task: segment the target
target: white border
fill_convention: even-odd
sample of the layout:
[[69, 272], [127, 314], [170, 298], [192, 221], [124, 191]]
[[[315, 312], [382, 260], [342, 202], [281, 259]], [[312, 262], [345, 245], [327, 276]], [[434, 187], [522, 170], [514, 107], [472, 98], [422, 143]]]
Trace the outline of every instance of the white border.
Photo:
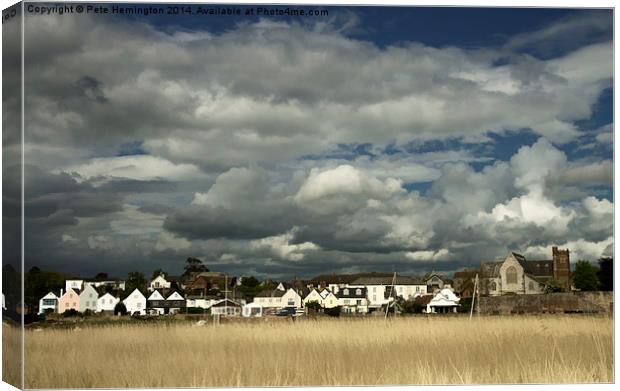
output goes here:
[[[479, 0], [475, 1], [459, 0], [444, 1], [438, 0], [411, 1], [403, 0], [389, 0], [385, 2], [357, 0], [346, 0], [330, 1], [326, 0], [306, 1], [290, 1], [282, 0], [260, 1], [245, 0], [209, 1], [152, 0], [148, 1], [123, 1], [127, 3], [200, 3], [223, 4], [287, 4], [310, 5], [378, 5], [383, 6], [390, 5], [413, 6], [498, 7], [533, 7], [542, 8], [546, 7], [569, 8], [614, 8], [614, 23], [616, 13], [614, 1], [608, 0], [593, 0], [589, 1], [577, 0], [523, 0], [519, 1], [509, 0]], [[614, 384], [609, 385], [587, 384], [588, 385], [516, 385], [506, 386], [500, 385], [478, 386], [414, 386], [376, 387], [372, 389], [383, 390], [403, 391], [422, 390], [446, 390], [467, 388], [472, 389], [483, 388], [487, 390], [533, 390], [542, 387], [546, 390], [580, 390], [584, 388], [609, 390], [616, 389]], [[617, 144], [614, 136], [614, 184], [618, 182], [618, 166], [615, 155]], [[303, 389], [314, 390], [336, 391], [344, 388], [330, 387], [311, 388], [307, 387]], [[16, 1], [0, 0], [1, 8], [4, 9], [16, 3]], [[0, 391], [15, 390], [15, 388], [3, 382], [0, 382]], [[615, 379], [618, 379], [619, 365], [614, 361]], [[614, 75], [617, 62], [617, 53], [614, 46]], [[617, 266], [614, 275], [616, 282], [620, 281], [618, 277], [620, 273]], [[95, 1], [79, 1], [71, 0], [64, 3], [87, 3]], [[614, 28], [614, 43], [618, 42], [618, 30]], [[618, 357], [617, 344], [614, 340], [614, 358]], [[619, 220], [614, 212], [614, 239], [615, 237], [615, 227]], [[618, 313], [619, 305], [615, 299], [614, 308], [614, 313]], [[614, 91], [618, 91], [618, 82], [614, 76]], [[363, 390], [368, 387], [347, 387], [347, 389]], [[272, 388], [276, 390], [294, 390], [299, 388]], [[23, 79], [22, 81], [22, 126], [23, 122]], [[245, 390], [263, 390], [266, 388], [245, 388]], [[52, 2], [43, 0], [31, 0], [27, 2]], [[614, 258], [618, 259], [616, 249], [614, 241]], [[616, 101], [614, 96], [614, 120], [616, 111]], [[614, 207], [616, 204], [616, 193], [614, 185]], [[2, 35], [0, 30], [0, 51], [2, 43]], [[23, 197], [23, 168], [22, 170], [22, 199]], [[0, 179], [2, 170], [2, 163], [0, 158]], [[223, 389], [218, 390], [239, 390], [235, 388]], [[0, 243], [2, 238], [1, 225], [0, 227]], [[1, 366], [2, 353], [0, 348], [0, 364]], [[22, 200], [22, 222], [23, 220], [23, 198]], [[24, 157], [22, 144], [22, 165]], [[614, 324], [615, 332], [619, 327]], [[1, 136], [1, 120], [0, 122], [0, 138]], [[0, 76], [2, 70], [0, 65]], [[24, 136], [22, 127], [22, 137]], [[0, 190], [2, 185], [0, 180]]]

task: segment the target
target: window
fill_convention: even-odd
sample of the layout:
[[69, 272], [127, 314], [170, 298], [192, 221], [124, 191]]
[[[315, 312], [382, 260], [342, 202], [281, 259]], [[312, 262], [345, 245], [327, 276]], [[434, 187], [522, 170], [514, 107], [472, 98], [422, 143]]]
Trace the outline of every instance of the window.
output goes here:
[[362, 305], [362, 300], [357, 300], [357, 305], [360, 306]]
[[348, 295], [349, 294], [349, 290], [348, 289], [344, 289], [344, 295]]
[[418, 286], [416, 286], [416, 292], [419, 292], [420, 291], [420, 287]]
[[294, 306], [295, 304], [295, 302], [293, 298], [289, 298], [288, 301], [288, 305], [290, 306]]
[[89, 298], [93, 298], [93, 294], [91, 294], [93, 293], [89, 294]]
[[76, 307], [76, 302], [73, 302], [72, 305], [74, 307]]
[[159, 288], [160, 286], [159, 282], [155, 282], [154, 284], [155, 288]]
[[378, 287], [374, 287], [372, 288], [373, 292], [376, 292], [377, 288]]
[[529, 283], [529, 290], [533, 290], [535, 289], [534, 284], [531, 280]]
[[357, 289], [356, 291], [356, 295], [360, 295], [361, 293], [361, 289]]
[[348, 300], [350, 299], [345, 299], [344, 302], [345, 305], [348, 305], [350, 301]]
[[376, 301], [377, 300], [377, 296], [375, 295], [373, 295], [373, 301]]
[[137, 303], [136, 307], [139, 308], [141, 308], [141, 303]]
[[56, 304], [56, 300], [54, 299], [43, 299], [43, 305], [46, 306], [52, 306]]
[[490, 290], [493, 291], [497, 290], [497, 287], [495, 282], [491, 282], [490, 286]]
[[517, 284], [517, 271], [515, 267], [513, 266], [511, 266], [507, 268], [506, 273], [506, 280], [507, 284]]

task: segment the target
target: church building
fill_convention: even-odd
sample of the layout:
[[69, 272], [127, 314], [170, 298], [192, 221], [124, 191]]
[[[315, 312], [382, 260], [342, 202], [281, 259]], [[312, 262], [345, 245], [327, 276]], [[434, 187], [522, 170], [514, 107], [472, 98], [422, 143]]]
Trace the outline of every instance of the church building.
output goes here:
[[569, 250], [559, 250], [555, 245], [552, 249], [552, 260], [527, 260], [523, 255], [510, 251], [503, 262], [483, 262], [480, 267], [481, 281], [481, 294], [495, 296], [509, 294], [537, 294], [544, 293], [546, 283], [552, 279], [558, 282], [562, 287], [564, 291], [568, 291], [570, 287], [570, 273]]

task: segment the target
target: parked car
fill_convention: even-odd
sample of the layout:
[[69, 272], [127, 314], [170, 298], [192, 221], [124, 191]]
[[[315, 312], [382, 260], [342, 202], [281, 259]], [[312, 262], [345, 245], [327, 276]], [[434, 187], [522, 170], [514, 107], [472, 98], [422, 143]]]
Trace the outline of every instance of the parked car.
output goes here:
[[295, 307], [285, 307], [281, 309], [277, 311], [276, 311], [275, 315], [278, 316], [291, 316], [295, 315], [296, 311]]

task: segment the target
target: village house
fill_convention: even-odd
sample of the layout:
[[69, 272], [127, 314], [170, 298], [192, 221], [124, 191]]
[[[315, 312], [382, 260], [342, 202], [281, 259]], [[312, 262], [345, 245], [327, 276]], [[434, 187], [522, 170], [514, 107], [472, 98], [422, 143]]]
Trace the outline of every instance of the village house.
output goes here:
[[455, 272], [453, 276], [453, 286], [454, 292], [458, 294], [462, 298], [468, 298], [472, 297], [474, 293], [475, 283], [475, 279], [476, 275], [479, 275], [479, 270], [464, 270]]
[[146, 298], [139, 289], [135, 289], [122, 301], [130, 315], [137, 313], [141, 315], [145, 315], [147, 307], [147, 302]]
[[435, 294], [426, 307], [426, 313], [456, 313], [458, 309], [460, 299], [456, 296], [452, 290], [448, 288], [444, 288]]
[[84, 289], [80, 292], [79, 297], [79, 311], [81, 312], [90, 311], [95, 312], [97, 309], [97, 300], [99, 296], [98, 292], [96, 290], [92, 285], [88, 283], [83, 284]]
[[282, 298], [286, 292], [278, 289], [268, 290], [262, 291], [255, 296], [254, 302], [260, 305], [266, 310], [270, 310], [277, 309], [282, 307]]
[[214, 303], [211, 307], [211, 314], [214, 315], [235, 316], [239, 316], [241, 312], [242, 307], [240, 303], [233, 301], [229, 299], [224, 299]]
[[178, 312], [186, 308], [186, 303], [185, 299], [179, 292], [175, 291], [169, 295], [166, 299], [166, 303], [167, 313], [173, 314]]
[[199, 294], [191, 293], [186, 296], [186, 308], [195, 308], [208, 309], [216, 302], [220, 300], [219, 296], [209, 295], [204, 295], [201, 290]]
[[154, 291], [160, 289], [169, 289], [171, 285], [171, 282], [167, 280], [165, 274], [161, 274], [149, 282], [148, 291]]
[[445, 286], [445, 285], [449, 283], [448, 279], [443, 275], [439, 273], [432, 271], [424, 275], [423, 280], [427, 287], [427, 293], [433, 293], [437, 291], [442, 290]]
[[263, 312], [262, 310], [262, 306], [261, 305], [254, 302], [252, 302], [247, 304], [242, 307], [242, 316], [245, 317], [261, 317]]
[[[334, 308], [339, 306], [339, 300], [336, 296], [336, 295], [329, 291], [327, 291], [327, 295], [324, 297], [323, 302], [323, 308], [329, 309]], [[324, 292], [327, 290], [323, 291]]]
[[61, 295], [58, 301], [58, 313], [64, 313], [64, 312], [72, 309], [79, 312], [80, 304], [79, 291], [73, 288], [69, 288], [63, 295], [61, 290]]
[[338, 303], [341, 307], [341, 311], [344, 313], [357, 314], [363, 314], [368, 312], [367, 288], [363, 287], [344, 287], [336, 295], [338, 299]]
[[70, 289], [72, 289], [77, 292], [77, 291], [82, 289], [82, 284], [83, 286], [84, 280], [82, 279], [69, 279], [65, 281], [65, 290], [67, 291]]
[[[388, 289], [392, 290], [393, 296], [399, 296], [406, 300], [415, 298], [417, 296], [427, 294], [427, 286], [423, 281], [417, 278], [405, 276], [399, 276], [387, 275], [384, 276], [360, 277], [351, 282], [347, 287], [365, 287], [367, 290], [367, 297], [369, 301], [369, 307], [374, 308], [379, 308], [385, 306], [394, 298], [390, 298]], [[392, 282], [394, 285], [392, 289]]]
[[281, 308], [287, 307], [302, 308], [302, 298], [298, 291], [290, 287], [282, 296], [280, 301], [281, 303]]
[[503, 262], [482, 262], [481, 267], [481, 294], [495, 296], [509, 294], [543, 294], [547, 282], [552, 279], [560, 283], [564, 290], [568, 292], [570, 285], [570, 274], [569, 251], [552, 247], [552, 260], [538, 260], [528, 261], [523, 255], [510, 251]]
[[319, 292], [319, 291], [313, 288], [308, 295], [307, 294], [305, 298], [303, 298], [303, 306], [306, 307], [310, 302], [314, 302], [318, 303], [322, 308], [323, 304], [323, 297]]
[[42, 297], [39, 301], [39, 310], [38, 314], [42, 314], [46, 312], [58, 312], [58, 304], [59, 300], [57, 296], [53, 292], [49, 292], [49, 293]]
[[165, 298], [159, 290], [154, 290], [147, 299], [147, 313], [150, 315], [159, 315], [164, 314], [165, 302]]
[[117, 305], [120, 300], [119, 298], [112, 295], [111, 293], [107, 292], [100, 296], [97, 300], [96, 308], [96, 312], [101, 313], [107, 313], [112, 314], [116, 305]]

